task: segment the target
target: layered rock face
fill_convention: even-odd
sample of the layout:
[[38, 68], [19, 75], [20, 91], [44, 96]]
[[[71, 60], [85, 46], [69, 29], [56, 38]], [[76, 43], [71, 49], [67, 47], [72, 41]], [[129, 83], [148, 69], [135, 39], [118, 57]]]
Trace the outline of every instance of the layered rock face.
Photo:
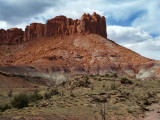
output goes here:
[[32, 40], [38, 38], [45, 37], [45, 38], [53, 36], [64, 35], [69, 35], [79, 33], [93, 33], [98, 34], [104, 37], [105, 38], [107, 38], [106, 28], [106, 24], [105, 17], [101, 17], [101, 16], [95, 13], [91, 14], [93, 15], [88, 14], [84, 14], [81, 18], [81, 20], [72, 20], [71, 18], [67, 18], [64, 16], [58, 16], [54, 18], [47, 21], [45, 25], [37, 23], [33, 23], [29, 26], [26, 27], [25, 31], [24, 40], [27, 41]]
[[74, 34], [78, 32], [80, 33], [81, 32], [80, 27], [80, 20], [73, 20], [69, 18], [67, 18], [64, 16], [58, 16], [54, 18], [55, 19], [48, 20], [45, 26], [45, 30], [44, 33], [45, 37], [48, 37], [56, 35], [67, 35]]
[[0, 29], [0, 44], [4, 44], [7, 43], [7, 31], [3, 29]]
[[98, 34], [105, 38], [107, 38], [106, 27], [106, 23], [105, 18], [103, 15], [102, 17], [94, 12], [92, 15], [88, 14], [87, 15], [85, 14], [81, 17], [81, 21], [80, 25], [81, 27], [81, 31], [84, 33], [93, 33]]
[[33, 23], [31, 24], [29, 25], [31, 26], [27, 26], [24, 33], [24, 41], [27, 41], [39, 38], [44, 37], [44, 24], [37, 23]]
[[12, 29], [8, 29], [7, 31], [3, 29], [0, 29], [0, 45], [5, 44], [9, 44], [7, 45], [13, 44], [22, 43], [23, 42], [23, 38], [24, 32], [23, 33], [22, 29], [14, 28], [10, 28]]
[[102, 17], [94, 12], [92, 15], [88, 14], [84, 14], [79, 21], [78, 19], [75, 20], [70, 19], [72, 18], [67, 18], [64, 16], [58, 16], [52, 19], [48, 20], [47, 20], [46, 24], [37, 23], [33, 23], [29, 25], [31, 26], [27, 26], [24, 32], [20, 29], [16, 28], [13, 28], [6, 31], [6, 30], [1, 29], [0, 32], [0, 44], [13, 44], [20, 43], [24, 41], [28, 41], [41, 38], [46, 38], [54, 36], [66, 35], [65, 36], [78, 33], [91, 33], [98, 34], [105, 38], [107, 38], [106, 27], [106, 23], [105, 18], [103, 15]]

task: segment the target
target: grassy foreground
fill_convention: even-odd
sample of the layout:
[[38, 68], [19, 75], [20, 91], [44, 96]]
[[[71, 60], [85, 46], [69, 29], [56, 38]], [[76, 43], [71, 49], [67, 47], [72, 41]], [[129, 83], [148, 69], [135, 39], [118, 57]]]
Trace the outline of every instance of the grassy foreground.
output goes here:
[[[103, 118], [116, 120], [117, 119], [121, 120], [130, 119], [139, 119], [143, 117], [145, 112], [149, 110], [146, 107], [154, 103], [160, 104], [160, 80], [138, 80], [124, 77], [119, 75], [115, 73], [107, 73], [104, 75], [91, 75], [93, 76], [85, 75], [75, 75], [71, 77], [68, 81], [66, 81], [59, 85], [54, 87], [50, 87], [36, 88], [38, 90], [37, 94], [39, 99], [34, 98], [35, 91], [26, 93], [22, 92], [11, 93], [11, 91], [4, 92], [0, 94], [0, 119], [8, 120], [13, 119], [17, 120], [21, 119], [28, 120], [33, 119], [38, 120], [36, 119], [51, 120], [64, 120], [62, 119], [69, 120], [101, 120], [103, 116]], [[14, 97], [21, 93], [28, 95], [28, 105], [22, 108], [16, 108], [13, 104]], [[1, 109], [6, 108], [7, 109]]]

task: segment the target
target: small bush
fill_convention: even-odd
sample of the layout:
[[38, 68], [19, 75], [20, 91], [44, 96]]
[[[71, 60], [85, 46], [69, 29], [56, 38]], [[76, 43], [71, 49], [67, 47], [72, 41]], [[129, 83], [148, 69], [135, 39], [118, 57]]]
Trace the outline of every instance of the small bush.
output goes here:
[[12, 107], [20, 109], [28, 106], [28, 102], [29, 102], [28, 98], [26, 94], [20, 94], [16, 96], [15, 96], [13, 100], [11, 102]]
[[53, 95], [58, 95], [59, 93], [57, 89], [51, 89], [50, 93], [53, 97]]
[[63, 86], [66, 84], [66, 81], [64, 81], [60, 84]]
[[71, 97], [76, 97], [74, 93], [72, 91], [70, 94]]
[[149, 91], [147, 93], [149, 98], [154, 98], [157, 94], [157, 93]]
[[106, 72], [105, 77], [109, 77], [109, 74], [107, 73]]
[[6, 105], [0, 106], [0, 112], [4, 112], [6, 110], [11, 108], [7, 103]]
[[137, 110], [133, 109], [127, 109], [128, 113], [132, 114], [133, 113]]
[[111, 84], [111, 90], [116, 90], [117, 88], [116, 84], [112, 83], [114, 84]]
[[57, 89], [51, 89], [50, 91], [45, 93], [43, 97], [45, 99], [50, 99], [52, 96], [60, 94], [59, 93]]
[[43, 97], [45, 99], [49, 99], [53, 96], [51, 94], [46, 92]]
[[12, 97], [13, 91], [11, 89], [8, 93], [8, 97]]
[[86, 75], [85, 74], [84, 79], [86, 82], [87, 83], [89, 79], [89, 77], [90, 76]]
[[31, 94], [28, 98], [30, 103], [31, 102], [35, 102], [44, 98], [39, 94], [38, 95], [38, 90], [35, 90], [33, 94]]
[[118, 77], [117, 73], [113, 73], [113, 75], [112, 76], [117, 78]]
[[122, 78], [120, 82], [122, 83], [120, 84], [132, 84], [133, 82], [127, 78]]
[[99, 76], [98, 81], [102, 81], [102, 80]]

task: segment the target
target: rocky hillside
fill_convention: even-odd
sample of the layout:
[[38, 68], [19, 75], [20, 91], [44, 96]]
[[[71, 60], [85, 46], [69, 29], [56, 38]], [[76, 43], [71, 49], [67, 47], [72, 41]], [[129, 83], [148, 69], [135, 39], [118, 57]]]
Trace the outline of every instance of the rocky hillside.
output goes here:
[[[111, 120], [159, 120], [160, 116], [159, 110], [160, 108], [160, 87], [160, 80], [148, 80], [142, 81], [135, 79], [127, 78], [123, 76], [113, 73], [109, 72], [104, 75], [74, 75], [66, 81], [61, 84], [54, 87], [42, 87], [38, 86], [37, 88], [30, 87], [30, 89], [22, 88], [18, 91], [17, 89], [10, 90], [3, 90], [0, 94], [0, 120], [101, 120], [104, 118]], [[17, 96], [21, 94], [28, 96], [29, 105], [25, 107], [18, 109], [12, 103], [10, 106], [11, 101]], [[19, 105], [25, 105], [22, 103], [18, 100], [15, 101], [22, 104]], [[156, 110], [154, 107], [156, 105]], [[149, 107], [152, 107], [150, 110]]]
[[[112, 71], [135, 78], [140, 79], [158, 79], [160, 76], [160, 62], [143, 57], [136, 53], [115, 43], [107, 38], [106, 25], [105, 18], [93, 12], [93, 15], [85, 14], [82, 16], [80, 20], [73, 20], [64, 16], [58, 16], [50, 20], [48, 20], [46, 24], [33, 23], [29, 26], [27, 26], [25, 32], [22, 31], [23, 34], [19, 34], [15, 32], [17, 34], [12, 34], [14, 39], [10, 40], [9, 37], [3, 37], [6, 35], [8, 36], [10, 30], [19, 31], [22, 30], [16, 29], [4, 30], [0, 30], [0, 66], [0, 72], [4, 74], [18, 75], [22, 76], [35, 77], [39, 77], [47, 79], [55, 80], [57, 84], [69, 78], [68, 77], [73, 74], [95, 74], [99, 73], [102, 74], [107, 72]], [[13, 43], [15, 45], [10, 45]]]

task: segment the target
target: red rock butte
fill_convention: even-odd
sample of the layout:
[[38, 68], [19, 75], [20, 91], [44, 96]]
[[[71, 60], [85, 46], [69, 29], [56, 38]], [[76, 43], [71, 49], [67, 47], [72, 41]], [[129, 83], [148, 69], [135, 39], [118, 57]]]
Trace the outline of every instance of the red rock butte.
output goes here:
[[47, 20], [46, 24], [33, 23], [26, 27], [25, 31], [22, 31], [22, 29], [14, 28], [6, 30], [0, 29], [0, 73], [14, 74], [23, 76], [42, 77], [56, 79], [59, 83], [59, 79], [66, 78], [63, 76], [57, 77], [56, 74], [65, 74], [69, 75], [74, 74], [90, 74], [105, 73], [109, 71], [115, 72], [135, 78], [140, 79], [156, 79], [160, 78], [160, 61], [152, 60], [144, 57], [130, 50], [115, 43], [107, 38], [106, 26], [106, 22], [105, 17], [99, 15], [95, 13], [91, 14], [83, 14], [80, 20], [73, 20], [64, 16], [58, 16], [52, 19]]
[[3, 29], [0, 29], [0, 44], [14, 44], [21, 43], [25, 41], [29, 41], [34, 39], [43, 38], [47, 38], [49, 37], [62, 35], [65, 36], [69, 35], [76, 34], [94, 33], [100, 35], [105, 38], [107, 38], [106, 27], [106, 21], [104, 16], [102, 16], [102, 17], [94, 12], [92, 15], [84, 13], [80, 20], [76, 19], [77, 20], [73, 20], [64, 16], [58, 16], [52, 19], [48, 20], [47, 20], [46, 24], [37, 23], [33, 23], [26, 27], [25, 31], [22, 31], [22, 29], [14, 28], [8, 29], [7, 31]]

